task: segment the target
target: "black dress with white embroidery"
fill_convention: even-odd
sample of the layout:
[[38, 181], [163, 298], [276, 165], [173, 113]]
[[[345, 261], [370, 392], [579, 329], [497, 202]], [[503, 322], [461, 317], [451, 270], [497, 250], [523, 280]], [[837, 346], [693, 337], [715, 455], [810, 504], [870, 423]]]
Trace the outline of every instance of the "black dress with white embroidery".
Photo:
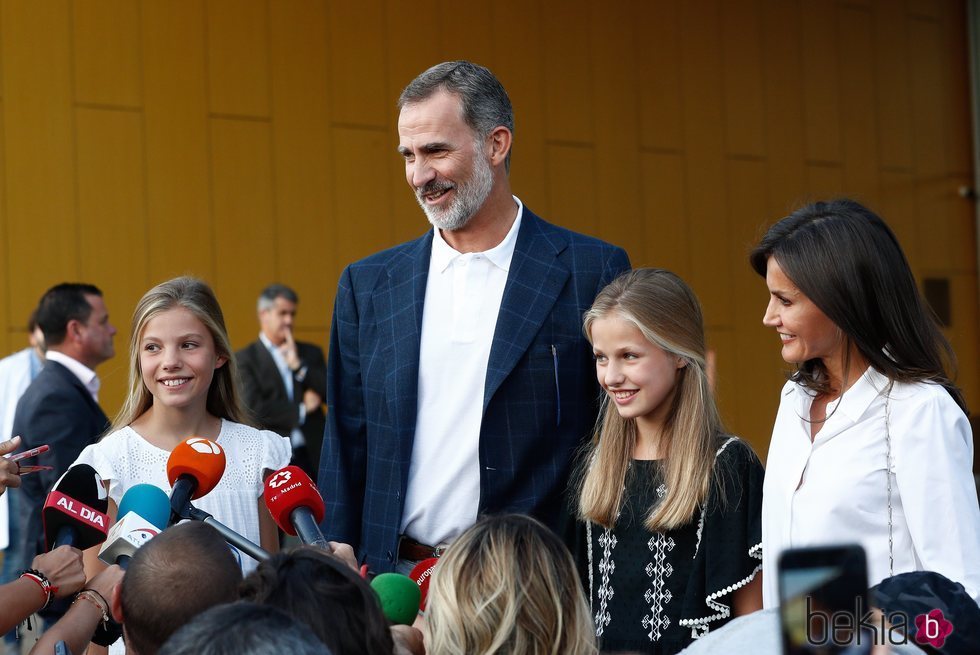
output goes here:
[[761, 568], [761, 512], [763, 467], [749, 446], [735, 437], [727, 436], [719, 439], [715, 468], [722, 495], [713, 481], [705, 510], [697, 509], [691, 522], [676, 530], [652, 533], [643, 524], [650, 507], [666, 494], [661, 461], [634, 460], [627, 473], [623, 506], [612, 531], [594, 524], [586, 525], [586, 582], [600, 645], [604, 652], [629, 651], [669, 655], [680, 651], [698, 637], [732, 619], [732, 592], [748, 583]]

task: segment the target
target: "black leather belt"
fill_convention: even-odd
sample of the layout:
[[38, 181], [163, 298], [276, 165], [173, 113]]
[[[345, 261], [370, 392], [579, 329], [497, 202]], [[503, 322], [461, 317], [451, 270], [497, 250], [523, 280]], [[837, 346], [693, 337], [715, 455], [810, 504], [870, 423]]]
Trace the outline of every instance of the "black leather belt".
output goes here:
[[398, 559], [414, 561], [418, 561], [430, 558], [439, 558], [445, 551], [447, 545], [434, 546], [423, 544], [407, 536], [402, 535], [399, 540], [398, 553]]

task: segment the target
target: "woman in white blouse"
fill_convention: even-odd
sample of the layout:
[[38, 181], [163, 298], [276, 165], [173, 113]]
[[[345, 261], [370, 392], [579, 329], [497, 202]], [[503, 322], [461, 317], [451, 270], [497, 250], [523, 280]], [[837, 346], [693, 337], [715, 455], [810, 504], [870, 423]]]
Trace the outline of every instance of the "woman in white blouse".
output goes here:
[[784, 360], [798, 366], [782, 391], [767, 462], [763, 500], [764, 606], [778, 605], [776, 566], [780, 552], [786, 548], [836, 543], [860, 543], [866, 549], [871, 586], [894, 574], [915, 570], [932, 570], [962, 584], [974, 599], [980, 598], [980, 512], [972, 474], [973, 442], [963, 398], [947, 371], [955, 366], [953, 352], [920, 295], [905, 256], [891, 230], [876, 214], [852, 200], [835, 200], [806, 206], [772, 226], [749, 258], [754, 269], [766, 279], [770, 297], [763, 323], [778, 332]]

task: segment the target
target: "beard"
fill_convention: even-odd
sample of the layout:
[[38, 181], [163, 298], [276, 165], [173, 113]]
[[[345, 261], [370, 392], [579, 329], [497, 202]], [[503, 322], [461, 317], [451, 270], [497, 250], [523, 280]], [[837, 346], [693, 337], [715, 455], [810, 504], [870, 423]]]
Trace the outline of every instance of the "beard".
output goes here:
[[[431, 224], [437, 228], [450, 231], [458, 230], [464, 227], [483, 205], [487, 199], [493, 187], [493, 173], [488, 160], [479, 154], [474, 157], [473, 171], [469, 179], [457, 184], [446, 181], [434, 180], [415, 190], [417, 201]], [[455, 195], [450, 205], [443, 210], [428, 206], [423, 199], [426, 194], [455, 189]]]

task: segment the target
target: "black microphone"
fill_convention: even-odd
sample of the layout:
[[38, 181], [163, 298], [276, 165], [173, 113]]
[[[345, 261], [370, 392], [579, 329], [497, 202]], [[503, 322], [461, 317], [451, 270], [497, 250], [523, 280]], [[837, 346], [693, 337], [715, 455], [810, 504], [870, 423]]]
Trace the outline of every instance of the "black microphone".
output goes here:
[[187, 507], [189, 519], [202, 522], [215, 528], [225, 540], [229, 544], [237, 548], [257, 561], [263, 561], [268, 559], [272, 556], [258, 545], [216, 520], [211, 514], [188, 503]]
[[45, 543], [49, 551], [65, 544], [83, 550], [102, 543], [106, 538], [109, 519], [106, 513], [108, 508], [108, 497], [103, 481], [94, 468], [87, 464], [76, 464], [65, 472], [48, 495], [42, 510], [42, 519], [45, 536]]

